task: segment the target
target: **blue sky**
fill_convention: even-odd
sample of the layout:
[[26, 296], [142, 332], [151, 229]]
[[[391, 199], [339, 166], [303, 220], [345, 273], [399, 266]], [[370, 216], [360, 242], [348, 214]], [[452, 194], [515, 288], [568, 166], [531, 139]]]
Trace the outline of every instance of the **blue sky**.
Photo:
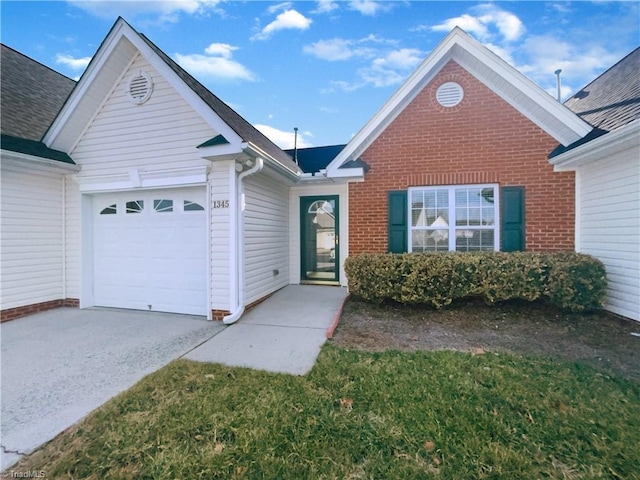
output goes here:
[[72, 78], [78, 78], [119, 15], [145, 35], [230, 106], [285, 149], [292, 147], [294, 126], [299, 128], [299, 146], [321, 146], [348, 142], [404, 80], [455, 25], [460, 26], [544, 88], [555, 95], [555, 69], [562, 68], [563, 94], [568, 97], [639, 45], [639, 3], [607, 1], [586, 2], [536, 1], [505, 2], [407, 1], [347, 1], [291, 2], [196, 0], [136, 1], [1, 1], [1, 42]]

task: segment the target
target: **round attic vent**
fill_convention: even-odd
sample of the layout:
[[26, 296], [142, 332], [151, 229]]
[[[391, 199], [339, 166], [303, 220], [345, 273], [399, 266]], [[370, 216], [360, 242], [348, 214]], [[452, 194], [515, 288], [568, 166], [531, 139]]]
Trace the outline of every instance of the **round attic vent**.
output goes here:
[[457, 105], [462, 101], [464, 94], [462, 86], [457, 83], [453, 82], [446, 82], [439, 87], [436, 92], [436, 98], [439, 104], [445, 107], [453, 107]]
[[150, 76], [146, 72], [140, 71], [131, 76], [128, 83], [128, 94], [131, 102], [138, 105], [142, 104], [148, 100], [151, 95], [153, 88], [153, 84]]

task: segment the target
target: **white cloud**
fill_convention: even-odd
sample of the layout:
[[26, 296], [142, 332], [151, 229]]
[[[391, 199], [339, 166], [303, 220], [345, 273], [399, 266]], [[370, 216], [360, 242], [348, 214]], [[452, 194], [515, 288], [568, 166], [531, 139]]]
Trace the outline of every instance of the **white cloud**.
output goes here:
[[75, 58], [69, 55], [61, 54], [57, 54], [55, 58], [56, 63], [67, 66], [73, 70], [82, 70], [86, 68], [90, 61], [92, 57], [87, 57]]
[[205, 53], [209, 55], [216, 56], [220, 56], [224, 58], [231, 58], [232, 52], [239, 49], [239, 47], [232, 46], [228, 44], [220, 43], [212, 43], [205, 49]]
[[[292, 127], [291, 131], [283, 131], [269, 125], [257, 124], [253, 126], [262, 133], [274, 143], [282, 149], [290, 149], [294, 148], [295, 140], [295, 134]], [[304, 132], [302, 133], [298, 132], [297, 141], [297, 148], [306, 148], [314, 146], [304, 137], [307, 136], [312, 136], [310, 132]]]
[[189, 15], [202, 14], [213, 11], [218, 13], [221, 11], [218, 6], [222, 0], [139, 0], [135, 1], [125, 0], [68, 0], [69, 3], [95, 16], [111, 19], [121, 16], [131, 18], [143, 15], [157, 16], [157, 21], [164, 23], [174, 23], [178, 21], [180, 13]]
[[329, 13], [339, 8], [337, 2], [333, 0], [318, 0], [316, 9], [311, 13], [318, 14]]
[[283, 11], [287, 10], [291, 8], [291, 2], [284, 2], [282, 3], [276, 4], [268, 7], [267, 12], [271, 14], [275, 14], [276, 12]]
[[243, 80], [248, 81], [255, 81], [256, 77], [250, 70], [238, 62], [232, 59], [233, 52], [239, 48], [237, 47], [221, 43], [211, 43], [205, 50], [205, 55], [201, 54], [184, 54], [176, 53], [174, 56], [177, 62], [184, 68], [195, 76], [205, 78], [210, 80], [225, 81]]
[[550, 35], [537, 35], [528, 37], [524, 42], [521, 49], [526, 56], [525, 64], [518, 67], [519, 70], [542, 85], [555, 84], [555, 77], [553, 72], [558, 69], [562, 69], [562, 78], [568, 82], [584, 82], [584, 78], [591, 80], [605, 69], [612, 65], [622, 56], [618, 53], [609, 52], [599, 45], [571, 44]]
[[392, 51], [382, 58], [377, 58], [373, 63], [374, 67], [389, 69], [397, 69], [404, 70], [411, 69], [418, 65], [423, 59], [423, 54], [420, 50], [413, 48], [404, 48], [402, 49]]
[[349, 9], [357, 11], [363, 15], [368, 16], [375, 16], [380, 12], [384, 12], [389, 10], [394, 6], [389, 2], [382, 3], [375, 0], [350, 0], [349, 3]]
[[441, 31], [448, 32], [457, 26], [474, 35], [481, 41], [488, 41], [494, 39], [499, 35], [504, 40], [509, 42], [517, 40], [524, 34], [525, 30], [524, 26], [521, 20], [514, 14], [501, 9], [491, 4], [482, 4], [471, 9], [472, 14], [465, 13], [458, 17], [450, 18], [441, 23], [430, 28], [433, 31]]
[[476, 36], [481, 40], [487, 39], [489, 35], [487, 27], [479, 19], [468, 14], [464, 14], [460, 16], [448, 19], [442, 23], [431, 27], [431, 30], [438, 31], [448, 32], [457, 26], [461, 28], [467, 32]]
[[270, 37], [275, 32], [281, 30], [288, 29], [307, 30], [313, 21], [307, 18], [294, 9], [289, 9], [279, 14], [276, 19], [263, 28], [260, 32], [252, 37], [253, 40], [264, 40]]
[[373, 50], [369, 48], [356, 46], [357, 42], [352, 40], [348, 40], [340, 38], [325, 40], [320, 40], [309, 45], [305, 45], [303, 48], [304, 53], [309, 54], [321, 59], [329, 61], [340, 61], [347, 60], [353, 57], [365, 57], [373, 55]]

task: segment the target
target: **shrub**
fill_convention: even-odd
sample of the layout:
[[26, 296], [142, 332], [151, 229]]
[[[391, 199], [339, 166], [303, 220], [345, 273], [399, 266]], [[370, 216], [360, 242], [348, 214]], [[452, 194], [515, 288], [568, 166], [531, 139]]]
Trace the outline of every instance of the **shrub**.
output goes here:
[[380, 303], [388, 300], [406, 304], [427, 304], [439, 309], [457, 299], [469, 297], [481, 297], [488, 303], [514, 299], [524, 299], [530, 301], [544, 298], [561, 308], [576, 312], [598, 309], [603, 306], [606, 284], [605, 270], [601, 262], [587, 255], [572, 253], [555, 253], [551, 254], [524, 252], [506, 253], [502, 252], [466, 253], [451, 252], [432, 254], [362, 254], [346, 259], [345, 266], [351, 292], [367, 301]]

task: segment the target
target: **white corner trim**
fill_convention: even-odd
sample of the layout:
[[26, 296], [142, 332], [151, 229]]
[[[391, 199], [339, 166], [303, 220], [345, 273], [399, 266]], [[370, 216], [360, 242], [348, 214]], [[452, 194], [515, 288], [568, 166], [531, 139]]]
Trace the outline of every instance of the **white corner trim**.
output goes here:
[[76, 176], [75, 180], [79, 185], [79, 189], [81, 193], [95, 193], [124, 190], [138, 188], [158, 188], [195, 185], [203, 185], [207, 183], [208, 167], [203, 166], [201, 167], [196, 167], [156, 170], [143, 170], [133, 169], [129, 173], [81, 177], [83, 176]]
[[636, 119], [628, 124], [613, 131], [603, 135], [557, 156], [549, 159], [549, 163], [554, 166], [554, 171], [567, 171], [574, 170], [578, 167], [586, 165], [592, 162], [601, 160], [604, 161], [611, 156], [621, 151], [640, 146], [640, 119]]

